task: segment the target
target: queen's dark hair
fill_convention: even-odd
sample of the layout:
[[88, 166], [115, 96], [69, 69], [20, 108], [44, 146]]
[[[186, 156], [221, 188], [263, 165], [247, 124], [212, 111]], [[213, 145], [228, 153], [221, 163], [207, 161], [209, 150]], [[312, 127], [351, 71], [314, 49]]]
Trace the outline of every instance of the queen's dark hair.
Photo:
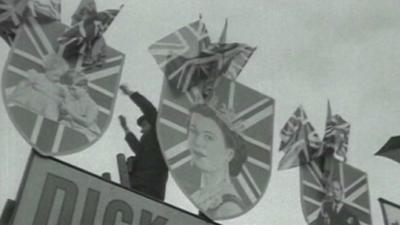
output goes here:
[[[229, 128], [229, 126], [217, 116], [216, 112], [206, 104], [200, 104], [191, 108], [190, 110], [191, 116], [193, 113], [197, 113], [212, 120], [216, 122], [223, 134], [226, 146], [230, 148], [234, 151], [234, 155], [229, 164], [229, 172], [231, 177], [235, 177], [239, 174], [242, 169], [243, 165], [247, 159], [247, 153], [246, 149], [245, 140], [236, 132]], [[187, 124], [189, 125], [190, 121], [190, 116]]]

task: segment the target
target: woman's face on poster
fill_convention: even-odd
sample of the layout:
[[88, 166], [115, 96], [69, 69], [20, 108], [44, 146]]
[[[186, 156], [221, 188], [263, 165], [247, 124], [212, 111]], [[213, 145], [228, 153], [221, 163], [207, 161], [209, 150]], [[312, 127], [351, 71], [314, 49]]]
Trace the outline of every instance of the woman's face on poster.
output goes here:
[[234, 154], [232, 149], [231, 149], [226, 146], [225, 140], [223, 132], [216, 122], [212, 119], [204, 116], [198, 113], [192, 113], [189, 125], [188, 138], [189, 147], [192, 159], [193, 164], [199, 169], [203, 172], [211, 172], [221, 170], [227, 167]]
[[69, 92], [70, 90], [71, 95], [77, 99], [81, 98], [83, 96], [87, 93], [87, 90], [85, 86], [79, 85], [73, 85], [69, 87]]
[[55, 68], [50, 70], [45, 73], [48, 80], [52, 81], [53, 82], [58, 82], [60, 80], [61, 76], [63, 76], [65, 73], [66, 72], [64, 68]]

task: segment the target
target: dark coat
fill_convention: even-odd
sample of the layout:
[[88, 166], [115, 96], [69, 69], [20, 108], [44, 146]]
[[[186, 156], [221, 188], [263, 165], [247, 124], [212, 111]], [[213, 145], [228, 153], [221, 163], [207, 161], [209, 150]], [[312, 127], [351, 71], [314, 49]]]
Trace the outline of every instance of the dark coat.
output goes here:
[[340, 209], [336, 212], [333, 208], [333, 203], [331, 202], [325, 202], [322, 207], [325, 212], [328, 216], [329, 220], [325, 220], [321, 212], [318, 218], [318, 223], [316, 224], [327, 225], [360, 225], [358, 218], [354, 216], [345, 204], [342, 205]]
[[146, 98], [137, 92], [135, 92], [129, 97], [140, 109], [152, 127], [152, 130], [147, 133], [144, 133], [139, 140], [133, 133], [128, 133], [125, 138], [128, 144], [136, 156], [130, 176], [131, 184], [132, 189], [143, 193], [160, 200], [164, 200], [165, 196], [166, 183], [168, 178], [168, 169], [163, 157], [157, 137], [156, 130], [157, 110]]

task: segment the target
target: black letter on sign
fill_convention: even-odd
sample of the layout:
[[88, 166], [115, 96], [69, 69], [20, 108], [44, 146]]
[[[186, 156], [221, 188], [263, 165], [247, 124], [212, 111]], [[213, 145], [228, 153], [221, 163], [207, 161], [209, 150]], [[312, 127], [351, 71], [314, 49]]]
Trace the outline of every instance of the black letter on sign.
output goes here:
[[157, 218], [153, 221], [152, 222], [152, 217], [153, 217], [152, 213], [146, 210], [142, 210], [140, 222], [140, 225], [166, 225], [168, 221], [168, 219], [163, 217], [157, 216]]
[[126, 202], [119, 200], [113, 200], [107, 205], [103, 220], [103, 225], [115, 225], [116, 223], [116, 218], [119, 211], [122, 215], [121, 222], [127, 223], [128, 224], [132, 224], [133, 222], [133, 213], [131, 208]]
[[[52, 225], [71, 225], [72, 221], [72, 217], [74, 212], [78, 193], [78, 188], [76, 184], [71, 181], [55, 175], [49, 173], [46, 178], [45, 184], [39, 202], [34, 220], [33, 225], [48, 225], [49, 221], [50, 215], [58, 215], [58, 220], [52, 222], [57, 224], [49, 224]], [[53, 208], [56, 204], [61, 206], [61, 208]], [[63, 193], [63, 198], [56, 198], [58, 193], [58, 197]]]
[[81, 225], [94, 225], [94, 222], [97, 211], [98, 204], [99, 200], [100, 192], [97, 191], [92, 189], [89, 189], [86, 198], [84, 208], [83, 215], [81, 219]]

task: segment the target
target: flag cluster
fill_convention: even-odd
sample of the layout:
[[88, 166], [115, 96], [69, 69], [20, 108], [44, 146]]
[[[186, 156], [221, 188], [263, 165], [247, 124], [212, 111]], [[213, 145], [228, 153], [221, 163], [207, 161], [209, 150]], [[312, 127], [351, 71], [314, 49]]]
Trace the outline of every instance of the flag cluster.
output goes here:
[[0, 0], [0, 36], [5, 40], [8, 45], [11, 45], [16, 35], [16, 31], [20, 24], [22, 23], [23, 17], [26, 12], [29, 0]]
[[[149, 48], [150, 53], [154, 56], [158, 64], [173, 88], [181, 92], [185, 92], [198, 85], [203, 81], [210, 79], [214, 79], [220, 76], [225, 76], [231, 79], [235, 79], [239, 74], [255, 50], [256, 49], [245, 44], [237, 43], [225, 43], [226, 37], [227, 22], [220, 39], [218, 43], [211, 43], [205, 24], [200, 19], [159, 40]], [[189, 40], [197, 40], [193, 43]]]
[[287, 169], [307, 164], [313, 160], [322, 157], [332, 156], [341, 161], [346, 161], [346, 156], [348, 145], [350, 126], [350, 124], [343, 119], [340, 115], [331, 115], [331, 110], [328, 103], [328, 114], [326, 124], [325, 134], [322, 142], [320, 139], [314, 128], [308, 120], [307, 116], [304, 110], [300, 105], [297, 109], [285, 124], [281, 131], [281, 144], [279, 150], [284, 152], [285, 154], [281, 160], [279, 165], [279, 169]]
[[303, 108], [300, 105], [293, 114], [285, 124], [280, 133], [281, 141], [280, 147], [279, 149], [285, 153], [279, 164], [279, 169], [287, 169], [305, 164], [316, 158], [320, 157], [322, 153], [321, 148], [322, 143], [319, 137], [314, 128], [308, 120], [307, 116]]
[[[149, 50], [165, 75], [160, 101], [157, 129], [161, 148], [166, 162], [176, 182], [185, 194], [199, 210], [209, 218], [214, 220], [234, 218], [245, 213], [257, 204], [266, 190], [271, 172], [273, 122], [274, 118], [274, 100], [235, 80], [255, 49], [243, 44], [226, 44], [226, 24], [218, 44], [211, 43], [205, 24], [199, 19], [163, 38], [150, 46]], [[188, 123], [192, 117], [191, 111], [195, 105], [204, 104], [216, 113], [216, 120], [226, 125], [224, 129], [224, 135], [231, 136], [229, 142], [235, 146], [235, 155], [228, 165], [230, 185], [218, 185], [218, 195], [211, 189], [207, 189], [201, 186], [201, 171], [192, 164], [191, 145], [188, 139], [189, 128]], [[221, 194], [234, 189], [241, 206], [241, 210], [227, 210], [221, 213], [214, 213], [218, 210], [211, 208], [209, 203], [219, 201]], [[215, 141], [226, 143], [223, 138]], [[203, 98], [205, 93], [211, 98]]]
[[[80, 55], [84, 56], [83, 65], [87, 67], [100, 66], [105, 63], [106, 55], [106, 43], [103, 37], [104, 33], [118, 14], [121, 9], [113, 9], [97, 12], [96, 4], [94, 0], [82, 0], [80, 4], [72, 17], [71, 27], [67, 29], [58, 39], [59, 43], [58, 54], [68, 58], [78, 57]], [[61, 0], [0, 0], [0, 36], [11, 46], [16, 36], [17, 31], [20, 26], [28, 21], [32, 17], [40, 21], [52, 22], [61, 20]]]
[[72, 27], [66, 30], [58, 39], [60, 46], [59, 52], [66, 58], [75, 57], [81, 54], [84, 58], [84, 66], [100, 66], [104, 63], [105, 57], [105, 49], [106, 43], [103, 35], [120, 11], [122, 7], [117, 10], [112, 9], [99, 12], [97, 12], [97, 8], [94, 0], [83, 0], [72, 17]]

